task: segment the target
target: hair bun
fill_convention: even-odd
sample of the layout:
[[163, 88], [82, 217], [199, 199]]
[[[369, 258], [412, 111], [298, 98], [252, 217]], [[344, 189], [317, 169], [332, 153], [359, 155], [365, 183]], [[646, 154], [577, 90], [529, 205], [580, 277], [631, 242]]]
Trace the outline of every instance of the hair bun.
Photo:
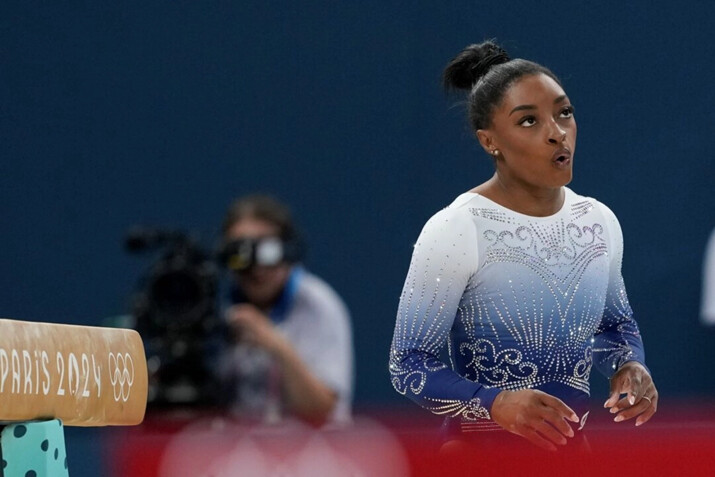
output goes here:
[[492, 41], [486, 41], [479, 44], [473, 44], [468, 46], [453, 59], [446, 67], [443, 74], [443, 84], [446, 89], [469, 89], [494, 66], [500, 64], [508, 62], [510, 59], [506, 51]]

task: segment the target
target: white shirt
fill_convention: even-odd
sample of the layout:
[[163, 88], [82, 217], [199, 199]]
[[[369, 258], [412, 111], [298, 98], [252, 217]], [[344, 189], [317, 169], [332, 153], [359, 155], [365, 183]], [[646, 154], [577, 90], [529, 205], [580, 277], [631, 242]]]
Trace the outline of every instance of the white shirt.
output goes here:
[[703, 266], [703, 286], [702, 293], [701, 320], [703, 324], [711, 325], [715, 325], [715, 230], [713, 230], [706, 248]]
[[[287, 307], [274, 325], [292, 345], [302, 361], [313, 375], [337, 394], [338, 399], [329, 422], [346, 422], [350, 420], [353, 383], [354, 379], [352, 334], [349, 313], [343, 301], [333, 289], [322, 279], [299, 268], [292, 271], [295, 289], [287, 300]], [[243, 416], [265, 422], [274, 422], [281, 417], [283, 406], [280, 390], [280, 370], [267, 351], [254, 345], [238, 343], [223, 357], [219, 372], [223, 380], [228, 382], [232, 394], [233, 410]]]

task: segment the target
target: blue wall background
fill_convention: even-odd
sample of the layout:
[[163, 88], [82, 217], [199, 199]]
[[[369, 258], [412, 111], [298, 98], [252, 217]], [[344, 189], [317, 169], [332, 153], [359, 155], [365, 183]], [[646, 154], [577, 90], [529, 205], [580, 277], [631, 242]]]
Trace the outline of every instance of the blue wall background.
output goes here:
[[[626, 241], [624, 272], [631, 302], [641, 326], [650, 365], [666, 406], [670, 398], [715, 394], [715, 332], [698, 325], [702, 255], [708, 235], [715, 225], [713, 135], [715, 52], [715, 3], [655, 1], [547, 2], [376, 2], [201, 1], [46, 2], [5, 0], [0, 7], [0, 211], [2, 223], [0, 315], [12, 318], [93, 325], [126, 311], [135, 281], [150, 261], [124, 253], [120, 243], [125, 230], [134, 223], [174, 226], [200, 233], [207, 246], [214, 244], [224, 209], [235, 196], [254, 191], [269, 191], [290, 202], [310, 244], [308, 266], [335, 286], [353, 313], [357, 366], [357, 405], [403, 403], [389, 384], [386, 363], [396, 307], [413, 244], [425, 220], [459, 194], [491, 176], [491, 165], [469, 133], [463, 111], [439, 89], [440, 69], [466, 44], [496, 37], [513, 55], [540, 61], [558, 74], [576, 108], [579, 136], [572, 189], [607, 203], [620, 218]], [[595, 375], [594, 396], [605, 399], [606, 381]]]

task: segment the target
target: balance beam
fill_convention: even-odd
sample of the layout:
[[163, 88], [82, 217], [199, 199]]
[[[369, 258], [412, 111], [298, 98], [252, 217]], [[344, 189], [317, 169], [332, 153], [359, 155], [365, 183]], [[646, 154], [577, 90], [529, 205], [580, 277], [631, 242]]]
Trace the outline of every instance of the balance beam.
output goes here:
[[142, 341], [136, 330], [57, 324], [0, 319], [0, 421], [23, 421], [60, 419], [64, 425], [77, 426], [135, 425], [142, 422], [146, 410], [148, 383], [146, 360]]

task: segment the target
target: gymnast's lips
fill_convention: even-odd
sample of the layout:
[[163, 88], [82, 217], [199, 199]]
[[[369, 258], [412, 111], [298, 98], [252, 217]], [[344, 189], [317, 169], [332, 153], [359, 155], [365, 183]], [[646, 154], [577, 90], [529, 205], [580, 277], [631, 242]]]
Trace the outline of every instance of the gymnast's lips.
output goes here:
[[558, 148], [554, 153], [552, 157], [552, 161], [555, 165], [559, 166], [563, 166], [567, 165], [571, 163], [571, 157], [572, 159], [571, 151], [567, 148]]

